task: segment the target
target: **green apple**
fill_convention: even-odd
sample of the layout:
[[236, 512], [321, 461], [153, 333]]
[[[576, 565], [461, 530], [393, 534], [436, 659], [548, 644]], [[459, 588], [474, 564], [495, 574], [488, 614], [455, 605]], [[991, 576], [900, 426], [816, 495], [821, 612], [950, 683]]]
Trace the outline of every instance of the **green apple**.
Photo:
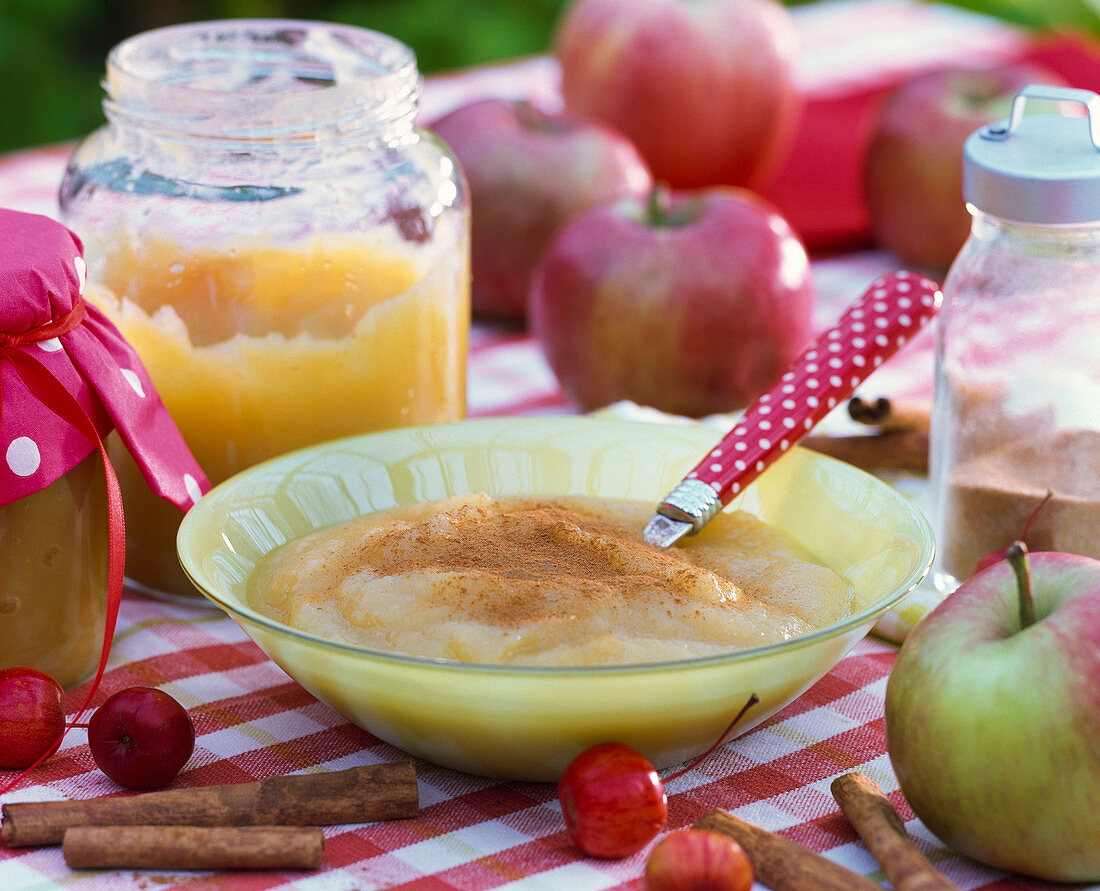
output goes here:
[[1100, 881], [1100, 561], [1078, 555], [1027, 552], [1019, 544], [1010, 549], [1010, 559], [999, 561], [972, 576], [919, 624], [902, 646], [888, 681], [885, 708], [887, 748], [901, 787], [914, 812], [937, 837], [963, 854], [994, 867], [1055, 881]]

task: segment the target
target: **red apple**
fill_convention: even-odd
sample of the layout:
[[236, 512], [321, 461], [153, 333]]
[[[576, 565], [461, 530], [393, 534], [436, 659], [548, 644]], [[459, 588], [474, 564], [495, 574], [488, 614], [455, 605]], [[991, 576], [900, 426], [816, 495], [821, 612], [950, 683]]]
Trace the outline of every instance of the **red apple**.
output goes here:
[[792, 79], [798, 39], [790, 15], [777, 0], [576, 0], [566, 10], [555, 33], [553, 50], [561, 66], [561, 90], [567, 109], [603, 121], [628, 136], [648, 162], [656, 179], [684, 189], [719, 184], [760, 186], [784, 156], [793, 138], [802, 101]]
[[88, 725], [88, 742], [93, 758], [100, 769], [119, 785], [132, 789], [152, 789], [167, 785], [179, 772], [192, 754], [195, 738], [194, 726], [186, 710], [170, 695], [154, 688], [132, 687], [113, 694], [93, 714]]
[[1023, 556], [1019, 545], [1004, 559], [975, 574], [920, 622], [901, 647], [887, 685], [885, 704], [886, 745], [902, 790], [913, 810], [935, 835], [960, 852], [992, 866], [1053, 881], [1100, 882], [1100, 560], [1050, 551]]
[[874, 239], [906, 262], [940, 272], [950, 265], [970, 232], [970, 218], [962, 198], [962, 171], [963, 143], [974, 131], [995, 120], [1008, 117], [1014, 94], [1030, 83], [1064, 84], [1063, 79], [1046, 69], [1026, 63], [1015, 63], [998, 68], [984, 69], [952, 67], [922, 73], [902, 83], [887, 95], [876, 119], [867, 148], [864, 170], [864, 189]]
[[567, 224], [555, 238], [533, 277], [530, 307], [532, 329], [566, 394], [587, 411], [622, 399], [693, 417], [743, 408], [776, 380], [812, 337], [815, 293], [805, 248], [780, 215], [762, 199], [743, 189], [719, 187], [707, 190], [626, 199], [589, 211]]
[[750, 891], [753, 885], [753, 870], [745, 852], [735, 840], [718, 832], [704, 829], [688, 829], [672, 833], [658, 843], [650, 854], [646, 864], [643, 891]]
[[589, 748], [579, 754], [566, 768], [558, 782], [558, 795], [568, 833], [580, 850], [589, 856], [601, 858], [623, 858], [639, 851], [662, 830], [667, 819], [667, 797], [659, 776], [649, 761], [633, 748], [621, 743], [604, 743]]
[[56, 751], [61, 742], [65, 727], [65, 717], [62, 688], [52, 677], [36, 669], [16, 666], [0, 670], [0, 768], [11, 769], [27, 768], [43, 757]]
[[464, 172], [470, 192], [471, 218], [472, 310], [481, 318], [524, 321], [531, 272], [559, 227], [579, 212], [621, 196], [646, 193], [653, 183], [648, 168], [628, 139], [601, 124], [564, 113], [543, 111], [527, 101], [491, 98], [471, 102], [443, 116], [432, 125], [435, 132], [450, 146]]

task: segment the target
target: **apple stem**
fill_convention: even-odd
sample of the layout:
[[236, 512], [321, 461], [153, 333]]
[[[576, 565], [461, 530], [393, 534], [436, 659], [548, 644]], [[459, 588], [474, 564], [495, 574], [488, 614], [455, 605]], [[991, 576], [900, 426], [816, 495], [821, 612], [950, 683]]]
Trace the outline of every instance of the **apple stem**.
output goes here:
[[1023, 541], [1016, 541], [1006, 549], [1005, 556], [1017, 577], [1019, 604], [1019, 615], [1022, 628], [1026, 628], [1035, 623], [1035, 613], [1029, 563], [1027, 559], [1027, 548]]
[[678, 778], [693, 769], [708, 758], [722, 744], [726, 737], [751, 707], [760, 702], [759, 697], [753, 692], [737, 714], [713, 744], [703, 753], [686, 766], [661, 781], [666, 784]]
[[668, 202], [669, 190], [663, 183], [656, 183], [650, 191], [647, 200], [647, 223], [654, 227], [661, 227], [671, 225]]

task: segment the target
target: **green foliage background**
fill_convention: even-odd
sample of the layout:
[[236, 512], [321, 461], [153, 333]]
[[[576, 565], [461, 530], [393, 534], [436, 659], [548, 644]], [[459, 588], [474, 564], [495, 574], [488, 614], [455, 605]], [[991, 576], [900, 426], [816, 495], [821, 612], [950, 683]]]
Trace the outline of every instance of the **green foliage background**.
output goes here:
[[[0, 103], [0, 151], [67, 140], [89, 132], [102, 123], [100, 82], [108, 49], [124, 38], [151, 28], [179, 22], [238, 17], [279, 17], [316, 19], [365, 26], [400, 38], [416, 51], [422, 72], [430, 72], [547, 51], [555, 23], [568, 0], [291, 0], [0, 0], [0, 83], [5, 86]], [[1062, 26], [1100, 35], [1100, 13], [1095, 0], [954, 0], [956, 5], [988, 12], [1032, 27]]]
[[372, 28], [402, 39], [416, 51], [421, 71], [429, 72], [546, 51], [555, 21], [565, 0], [305, 0], [0, 0], [0, 83], [7, 87], [0, 96], [0, 151], [66, 140], [85, 134], [102, 123], [100, 83], [108, 50], [124, 38], [154, 27], [181, 22], [240, 17], [301, 18], [340, 22]]

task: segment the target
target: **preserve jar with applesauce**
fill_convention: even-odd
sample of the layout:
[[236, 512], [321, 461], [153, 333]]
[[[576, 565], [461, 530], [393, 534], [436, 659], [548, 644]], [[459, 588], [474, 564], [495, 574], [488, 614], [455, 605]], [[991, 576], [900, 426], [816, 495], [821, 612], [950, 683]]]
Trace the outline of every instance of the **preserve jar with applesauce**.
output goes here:
[[974, 572], [982, 558], [1022, 537], [1032, 550], [1054, 550], [1100, 557], [1100, 135], [1100, 96], [1088, 91], [1032, 84], [1015, 96], [1010, 117], [982, 128], [969, 137], [964, 147], [964, 197], [972, 215], [972, 233], [948, 273], [939, 321], [930, 453], [933, 512], [939, 553], [935, 584], [947, 592]]
[[[391, 37], [363, 29], [315, 22], [241, 19], [174, 26], [138, 35], [114, 48], [107, 59], [105, 113], [109, 123], [77, 145], [59, 192], [63, 217], [87, 243], [89, 275], [114, 295], [102, 308], [136, 347], [196, 458], [214, 483], [266, 458], [309, 444], [376, 429], [457, 419], [465, 414], [465, 367], [469, 320], [468, 203], [458, 167], [444, 144], [415, 125], [421, 81], [412, 51]], [[120, 455], [119, 470], [128, 514], [129, 580], [154, 594], [195, 596], [177, 561], [174, 543], [180, 517], [147, 495], [131, 465]]]
[[102, 314], [84, 300], [96, 286], [87, 283], [81, 243], [71, 231], [49, 217], [0, 209], [0, 668], [27, 666], [47, 673], [65, 688], [77, 684], [105, 662], [122, 592], [124, 552], [122, 501], [103, 441], [115, 429], [121, 447], [131, 453], [146, 485], [180, 517], [209, 485], [192, 458], [133, 349]]

